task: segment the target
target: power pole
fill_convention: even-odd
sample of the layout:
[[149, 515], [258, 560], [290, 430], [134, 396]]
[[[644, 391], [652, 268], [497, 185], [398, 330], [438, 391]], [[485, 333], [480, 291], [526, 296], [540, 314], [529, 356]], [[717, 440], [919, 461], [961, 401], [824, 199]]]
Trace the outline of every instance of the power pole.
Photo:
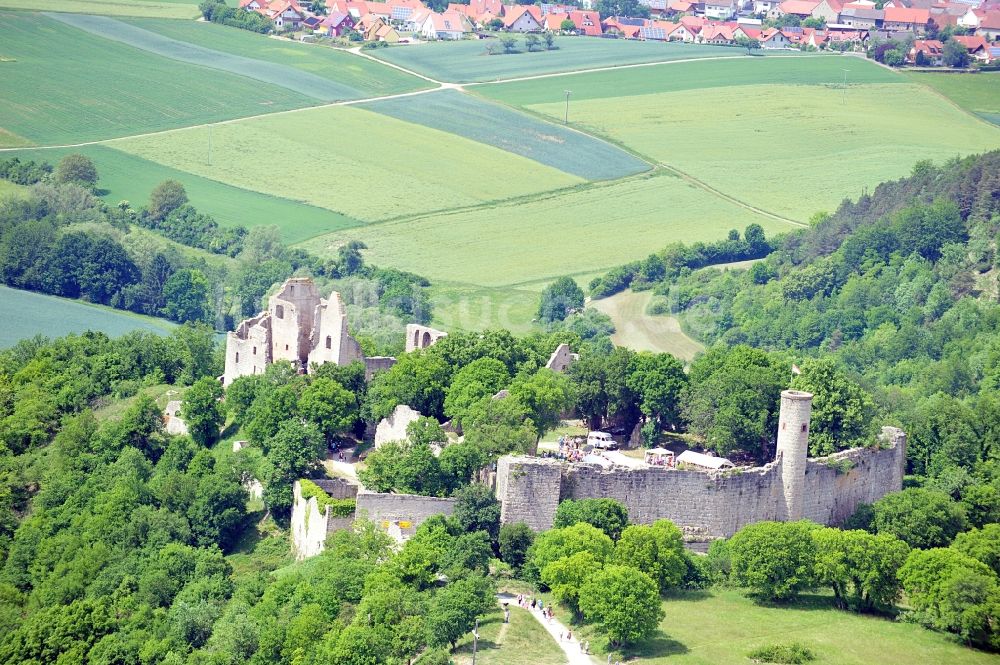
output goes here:
[[843, 99], [842, 104], [846, 106], [846, 96], [847, 84], [848, 72], [851, 71], [847, 69], [843, 69], [844, 74], [843, 93]]
[[478, 635], [479, 621], [478, 617], [475, 621], [475, 627], [473, 632], [474, 640], [474, 644], [472, 656], [472, 665], [475, 665], [476, 661], [476, 657], [478, 644]]
[[571, 91], [569, 90], [565, 90], [565, 106], [564, 125], [568, 125], [568, 118], [569, 102]]

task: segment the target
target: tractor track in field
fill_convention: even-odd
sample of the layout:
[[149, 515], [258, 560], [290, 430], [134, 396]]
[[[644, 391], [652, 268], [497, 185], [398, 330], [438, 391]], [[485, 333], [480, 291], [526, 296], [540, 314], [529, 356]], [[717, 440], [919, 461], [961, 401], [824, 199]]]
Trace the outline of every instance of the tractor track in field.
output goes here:
[[[363, 52], [359, 46], [346, 51], [347, 52], [408, 74], [436, 86], [413, 91], [349, 100], [341, 100], [298, 108], [259, 114], [217, 121], [105, 139], [65, 144], [0, 148], [0, 153], [30, 150], [53, 150], [77, 148], [112, 144], [118, 142], [149, 137], [214, 126], [226, 125], [268, 117], [294, 114], [318, 109], [357, 105], [417, 96], [444, 90], [454, 90], [467, 94], [466, 87], [512, 83], [570, 75], [715, 60], [728, 60], [752, 57], [745, 55], [717, 56], [604, 66], [568, 71], [525, 76], [485, 82], [456, 83], [441, 81], [396, 64], [375, 57]], [[671, 165], [642, 158], [653, 166], [664, 169], [688, 183], [714, 196], [751, 212], [798, 227], [808, 227], [805, 223], [787, 218], [744, 202]], [[373, 222], [368, 225], [406, 221], [434, 214], [445, 214], [457, 211], [449, 210], [403, 216], [398, 218]], [[603, 138], [574, 127], [573, 130], [599, 141], [611, 143]], [[769, 58], [804, 58], [829, 56], [792, 55], [773, 55]], [[606, 184], [624, 179], [620, 178], [612, 181], [599, 181], [589, 184]], [[492, 206], [504, 203], [504, 201], [492, 201], [488, 204]], [[536, 194], [527, 198], [535, 198], [541, 195]], [[559, 191], [545, 194], [563, 193]]]

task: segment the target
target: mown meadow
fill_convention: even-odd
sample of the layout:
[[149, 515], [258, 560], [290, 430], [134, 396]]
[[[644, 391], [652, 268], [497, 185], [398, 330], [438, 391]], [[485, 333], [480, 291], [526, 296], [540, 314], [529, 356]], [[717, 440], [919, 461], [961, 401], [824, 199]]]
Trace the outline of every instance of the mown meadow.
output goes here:
[[962, 108], [978, 115], [995, 124], [1000, 125], [1000, 72], [993, 71], [974, 74], [963, 74], [910, 72], [906, 74], [911, 80], [932, 88], [949, 99]]

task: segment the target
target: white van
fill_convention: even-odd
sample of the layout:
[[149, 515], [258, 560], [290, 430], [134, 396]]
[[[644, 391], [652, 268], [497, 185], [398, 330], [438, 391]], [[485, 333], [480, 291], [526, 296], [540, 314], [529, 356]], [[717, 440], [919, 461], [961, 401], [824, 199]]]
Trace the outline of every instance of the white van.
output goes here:
[[619, 443], [615, 441], [610, 433], [598, 431], [592, 431], [588, 433], [587, 444], [594, 447], [596, 449], [611, 450], [619, 448]]

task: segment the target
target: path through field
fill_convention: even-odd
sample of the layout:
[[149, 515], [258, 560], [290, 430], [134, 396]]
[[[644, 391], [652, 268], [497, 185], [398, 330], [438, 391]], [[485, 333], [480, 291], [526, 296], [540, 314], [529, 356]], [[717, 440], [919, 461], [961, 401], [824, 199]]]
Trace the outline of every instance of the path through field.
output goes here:
[[689, 337], [682, 331], [678, 320], [671, 316], [650, 316], [645, 313], [653, 294], [649, 291], [641, 292], [625, 291], [610, 297], [591, 301], [588, 305], [608, 315], [615, 325], [616, 331], [612, 338], [614, 344], [642, 351], [667, 352], [683, 360], [688, 361], [705, 348], [700, 343]]
[[[560, 638], [568, 633], [569, 629], [557, 619], [550, 620], [542, 617], [541, 611], [529, 608], [529, 612], [555, 640], [566, 655], [567, 661], [570, 665], [593, 665], [597, 662], [590, 656], [581, 651], [579, 641], [575, 639], [571, 641]], [[496, 595], [501, 602], [508, 602], [516, 606], [517, 596], [507, 593], [500, 593]]]

